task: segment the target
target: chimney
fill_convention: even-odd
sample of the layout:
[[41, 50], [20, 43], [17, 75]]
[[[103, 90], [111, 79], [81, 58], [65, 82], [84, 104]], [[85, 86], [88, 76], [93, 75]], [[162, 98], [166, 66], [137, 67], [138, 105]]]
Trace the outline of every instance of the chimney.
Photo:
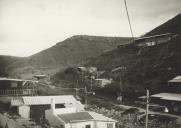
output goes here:
[[52, 97], [51, 102], [51, 109], [53, 114], [55, 114], [55, 101]]

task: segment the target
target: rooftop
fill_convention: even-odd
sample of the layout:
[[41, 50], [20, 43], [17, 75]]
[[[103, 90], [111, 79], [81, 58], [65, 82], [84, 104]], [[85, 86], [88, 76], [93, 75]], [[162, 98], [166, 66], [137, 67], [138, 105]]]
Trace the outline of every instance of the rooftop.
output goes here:
[[86, 121], [90, 120], [105, 121], [114, 122], [116, 121], [112, 119], [102, 115], [103, 114], [99, 114], [94, 112], [83, 111], [85, 112], [80, 112], [65, 114], [58, 115], [58, 117], [62, 119], [65, 123], [76, 122]]
[[92, 120], [94, 118], [87, 112], [78, 112], [76, 113], [63, 114], [57, 116], [62, 119], [65, 123], [68, 123], [78, 121]]
[[181, 82], [181, 76], [176, 76], [176, 77], [168, 81], [169, 82]]
[[142, 37], [134, 39], [134, 41], [142, 40], [147, 39], [158, 37], [168, 36], [172, 34], [170, 33], [164, 33], [166, 34], [161, 34], [152, 36]]
[[151, 97], [156, 97], [164, 100], [177, 101], [181, 101], [181, 94], [173, 93], [159, 93], [157, 94], [151, 95]]
[[62, 104], [77, 103], [77, 100], [71, 95], [63, 95], [59, 96], [25, 96], [17, 98], [15, 98], [11, 100], [11, 104], [12, 106], [27, 105], [44, 105], [51, 104], [51, 100], [52, 98], [54, 99], [56, 104]]

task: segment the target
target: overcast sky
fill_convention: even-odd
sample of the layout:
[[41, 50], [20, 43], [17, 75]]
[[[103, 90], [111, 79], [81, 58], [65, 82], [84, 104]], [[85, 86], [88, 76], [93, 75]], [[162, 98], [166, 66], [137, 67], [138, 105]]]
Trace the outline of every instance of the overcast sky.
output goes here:
[[[52, 46], [61, 41], [71, 36], [76, 35], [86, 35], [109, 36], [131, 36], [129, 28], [123, 0], [0, 0], [0, 55], [27, 56], [31, 55]], [[181, 0], [127, 0], [127, 3], [134, 34], [135, 36], [139, 36], [150, 30], [171, 18], [180, 13], [181, 7]]]

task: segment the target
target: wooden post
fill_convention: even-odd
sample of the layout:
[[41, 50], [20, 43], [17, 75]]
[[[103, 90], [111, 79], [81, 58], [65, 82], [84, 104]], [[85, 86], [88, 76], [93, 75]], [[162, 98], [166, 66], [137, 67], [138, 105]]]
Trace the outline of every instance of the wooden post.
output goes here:
[[78, 87], [77, 89], [78, 83], [78, 79], [77, 81], [75, 90], [76, 92], [75, 96], [76, 94], [76, 99], [78, 96]]
[[85, 85], [85, 104], [87, 108], [87, 89]]
[[148, 128], [148, 120], [149, 106], [149, 90], [147, 90], [146, 103], [146, 119], [145, 128]]
[[91, 82], [90, 80], [91, 84], [91, 92], [92, 90], [92, 74], [91, 77]]

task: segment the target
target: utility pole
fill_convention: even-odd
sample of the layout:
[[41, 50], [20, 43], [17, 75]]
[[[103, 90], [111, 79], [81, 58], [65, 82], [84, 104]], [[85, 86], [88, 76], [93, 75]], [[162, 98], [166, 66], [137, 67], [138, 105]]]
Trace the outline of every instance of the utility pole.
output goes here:
[[86, 85], [84, 89], [85, 93], [85, 106], [87, 107], [88, 106], [88, 102], [87, 98], [88, 94], [96, 95], [94, 94], [96, 93], [92, 91], [88, 92], [87, 89]]
[[93, 87], [93, 77], [92, 74], [90, 79], [92, 80], [90, 82], [91, 86], [90, 90], [92, 93]]
[[87, 87], [85, 85], [85, 105], [87, 108]]
[[76, 99], [78, 96], [78, 87], [77, 89], [78, 83], [78, 79], [77, 81], [75, 90], [76, 92]]
[[119, 95], [117, 99], [118, 100], [122, 102], [123, 102], [123, 86], [124, 88], [123, 80], [123, 76], [126, 69], [126, 67], [125, 66], [121, 66], [121, 68], [120, 66], [118, 70], [120, 70], [120, 79], [119, 77], [120, 81], [119, 86], [120, 86], [119, 89], [120, 93], [119, 91]]
[[148, 119], [149, 105], [149, 90], [147, 90], [146, 103], [146, 119], [145, 128], [148, 128]]

